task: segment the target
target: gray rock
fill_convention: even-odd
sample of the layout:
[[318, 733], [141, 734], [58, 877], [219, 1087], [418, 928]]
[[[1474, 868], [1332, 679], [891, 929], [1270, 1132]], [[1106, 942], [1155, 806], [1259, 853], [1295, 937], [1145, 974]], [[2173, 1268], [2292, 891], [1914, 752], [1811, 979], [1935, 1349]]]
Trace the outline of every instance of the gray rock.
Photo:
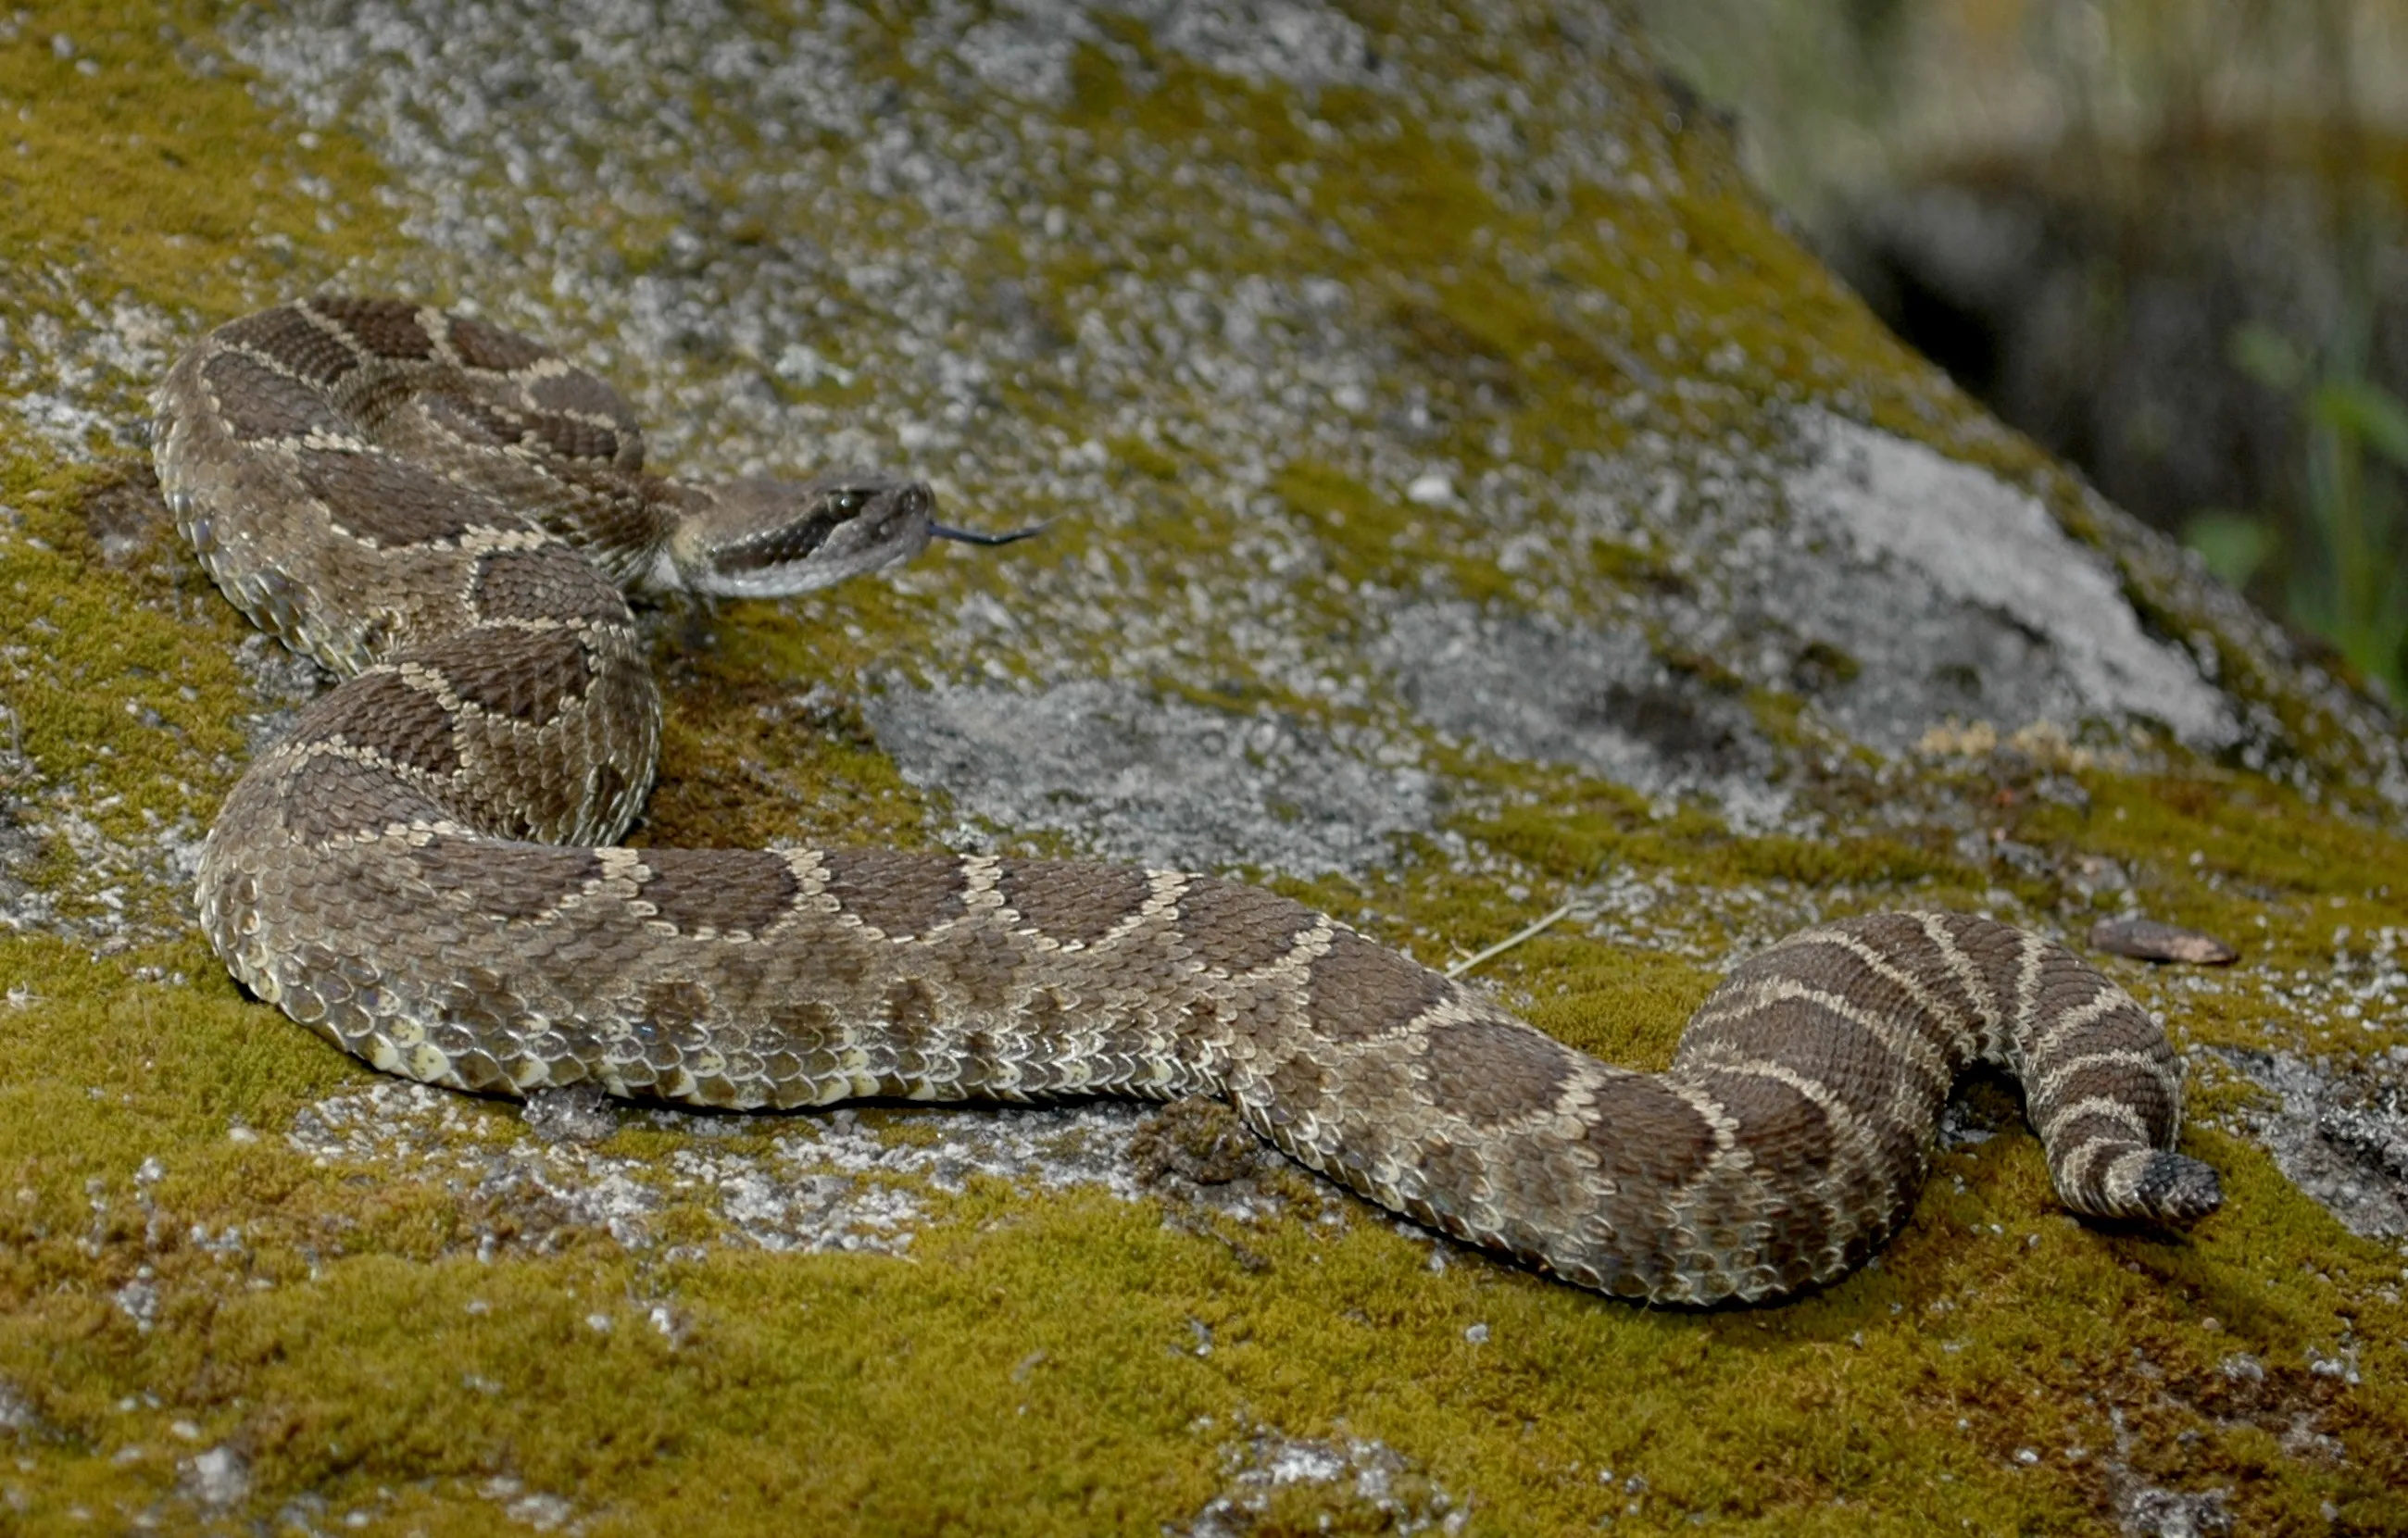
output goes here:
[[2145, 635], [2111, 562], [2069, 539], [2039, 500], [1928, 448], [1818, 412], [1800, 422], [1813, 456], [1784, 483], [1792, 509], [1818, 532], [1838, 535], [1856, 561], [1803, 558], [1793, 568], [1805, 581], [1774, 583], [1767, 595], [1787, 595], [1799, 629], [1830, 636], [1863, 664], [1855, 696], [1834, 713], [1868, 740], [1891, 750], [1906, 746], [1948, 716], [2020, 719], [2153, 719], [2193, 747], [2229, 747], [2241, 734], [2232, 709], [2188, 652]]
[[1417, 766], [1415, 744], [1340, 740], [1326, 727], [1267, 709], [1237, 716], [1156, 696], [1114, 681], [1085, 679], [1034, 691], [974, 685], [889, 689], [864, 707], [882, 746], [914, 782], [946, 791], [958, 808], [1003, 830], [1058, 830], [1098, 856], [1160, 867], [1214, 869], [1244, 864], [1294, 875], [1363, 871], [1388, 861], [1392, 836], [1432, 827], [1432, 777]]
[[[793, 603], [656, 615], [651, 634], [679, 695], [656, 825], [707, 836], [726, 805], [781, 806], [771, 834], [1044, 849], [1290, 878], [1349, 921], [1432, 961], [1469, 954], [1562, 904], [1565, 920], [1487, 975], [1510, 1006], [1538, 1014], [1575, 983], [1612, 1031], [1614, 947], [1707, 968], [1815, 919], [1934, 893], [2063, 933], [2185, 879], [2233, 904], [2263, 871], [2005, 824], [2014, 806], [2085, 826], [2123, 771], [2254, 770], [2386, 830], [2408, 805], [2396, 726], [2240, 602], [1889, 349], [1749, 202], [1713, 122], [1667, 92], [1605, 6], [1507, 1], [1405, 13], [1322, 3], [796, 5], [301, 0], [229, 13], [225, 33], [257, 98], [288, 114], [295, 165], [378, 164], [351, 186], [264, 165], [268, 188], [327, 212], [385, 201], [406, 237], [349, 262], [291, 232], [221, 239], [238, 262], [203, 316], [94, 298], [64, 263], [10, 276], [0, 423], [62, 465], [140, 450], [143, 399], [166, 357], [205, 325], [320, 282], [468, 306], [556, 345], [631, 394], [659, 465], [708, 475], [871, 461], [929, 476], [954, 523], [1049, 532], [1003, 552], [948, 548], [887, 577]], [[1551, 1310], [1622, 1333], [1715, 1334], [1713, 1321], [1632, 1319], [1438, 1243], [1399, 1254], [1354, 1200], [1240, 1140], [1226, 1112], [1107, 1105], [703, 1116], [558, 1098], [514, 1109], [366, 1074], [190, 961], [192, 855], [217, 792], [324, 682], [254, 641], [176, 734], [155, 657], [22, 628], [0, 653], [0, 703], [72, 677], [110, 729], [64, 748], [55, 709], [0, 762], [0, 912], [65, 960], [0, 1000], [11, 1033], [86, 1020], [116, 1055], [20, 1054], [70, 1114], [36, 1126], [24, 1225], [140, 1363], [187, 1318], [385, 1268], [388, 1288], [497, 1312], [478, 1263], [557, 1316], [509, 1349], [652, 1352], [662, 1374], [708, 1370], [741, 1415], [825, 1343], [799, 1307], [828, 1285], [961, 1284], [962, 1316], [1030, 1317], [1122, 1258], [1047, 1250], [1032, 1287], [990, 1299], [966, 1261], [1028, 1260], [1053, 1225], [1226, 1246], [1233, 1267], [1106, 1346], [1207, 1398], [1172, 1527], [1455, 1526], [1528, 1489], [1616, 1520], [1717, 1516], [1695, 1459], [1547, 1445], [1467, 1402], [1395, 1415], [1370, 1374], [1543, 1375]], [[351, 1445], [318, 1450], [191, 1462], [186, 1496], [315, 1528], [425, 1495], [410, 1459]], [[135, 522], [90, 529], [98, 559], [29, 548], [32, 503], [0, 510], [0, 551], [54, 588], [127, 597], [150, 637], [228, 632], [197, 577], [155, 576]], [[2401, 1018], [2387, 958], [2315, 987], [2252, 966], [2134, 984], [2180, 1030], [2185, 990], [2247, 990], [2271, 1043], [2323, 1009], [2381, 1032]], [[575, 1529], [619, 1508], [547, 1450], [463, 1445], [444, 1455], [502, 1519]], [[2397, 1144], [2397, 1100], [2338, 1093], [2338, 1065], [2258, 1135], [2382, 1172]], [[1220, 1410], [1274, 1349], [1315, 1356], [1352, 1330], [1371, 1366], [1290, 1426]], [[2236, 1318], [2206, 1357], [2260, 1360], [2266, 1415], [2348, 1385], [2359, 1342], [2272, 1352], [2263, 1318]], [[1999, 1303], [1928, 1284], [1962, 1247], [2014, 1240], [1937, 1225], [1910, 1286], [1942, 1351], [1977, 1345]], [[2134, 1525], [2205, 1527], [2220, 1497], [2172, 1492], [2185, 1450], [2133, 1445], [2150, 1481], [2105, 1492]], [[505, 1432], [525, 1383], [509, 1355], [428, 1380]], [[1888, 1287], [1878, 1282], [1766, 1319], [1769, 1367], [1828, 1348], [1814, 1323]], [[132, 1397], [122, 1431], [76, 1427], [130, 1481], [170, 1409]], [[1992, 1094], [1982, 1116], [1952, 1115], [1951, 1161], [1997, 1159], [2013, 1103]], [[1319, 1341], [1262, 1302], [1340, 1280], [1352, 1289]], [[1031, 1349], [992, 1387], [1050, 1427], [1052, 1358]], [[58, 1190], [103, 1146], [153, 1173]], [[2092, 1478], [2038, 1440], [2013, 1479]], [[2122, 1386], [2159, 1435], [2164, 1385], [2136, 1367]], [[563, 1303], [552, 1285], [580, 1267], [631, 1280]], [[1970, 1403], [2002, 1460], [2031, 1433]], [[1677, 1353], [1639, 1391], [1726, 1370]], [[1515, 964], [1578, 936], [1599, 965]], [[347, 1471], [324, 1492], [288, 1488], [302, 1466]], [[307, 1220], [257, 1198], [302, 1181]], [[956, 1326], [912, 1321], [928, 1362]], [[214, 36], [171, 50], [206, 75]]]
[[222, 1445], [209, 1448], [179, 1462], [179, 1488], [184, 1495], [205, 1509], [216, 1510], [235, 1506], [246, 1499], [251, 1489], [251, 1476], [248, 1461], [232, 1447]]
[[2272, 1152], [2282, 1172], [2354, 1232], [2372, 1237], [2408, 1237], [2408, 1048], [2397, 1048], [2367, 1061], [2311, 1059], [2293, 1052], [2226, 1050], [2221, 1059], [2269, 1093], [2269, 1099], [2241, 1112], [2242, 1125]]

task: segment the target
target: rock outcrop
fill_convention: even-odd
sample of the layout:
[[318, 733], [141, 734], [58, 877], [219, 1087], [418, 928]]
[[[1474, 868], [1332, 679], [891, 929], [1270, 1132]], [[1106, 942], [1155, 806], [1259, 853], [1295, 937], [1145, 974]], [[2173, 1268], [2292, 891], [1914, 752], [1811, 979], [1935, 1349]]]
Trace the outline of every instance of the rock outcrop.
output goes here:
[[[545, 1531], [652, 1530], [682, 1520], [823, 1529], [1558, 1531], [1603, 1521], [1889, 1522], [2147, 1531], [2408, 1524], [2401, 1309], [2408, 795], [2398, 722], [1899, 348], [1779, 227], [1610, 7], [1136, 1], [1123, 5], [295, 4], [182, 34], [82, 8], [1, 22], [0, 671], [0, 1497], [37, 1524], [466, 1523], [482, 1505]], [[1604, 1056], [1657, 1062], [1720, 965], [1804, 921], [1885, 905], [1973, 906], [2080, 944], [2096, 919], [2134, 912], [2216, 933], [2243, 953], [2225, 973], [2102, 961], [2163, 1015], [2195, 1066], [2195, 1152], [2226, 1171], [2229, 1209], [2187, 1242], [2082, 1228], [2058, 1213], [2011, 1096], [1975, 1086], [1912, 1226], [1871, 1270], [1761, 1316], [1627, 1310], [1435, 1242], [1260, 1154], [1202, 1106], [700, 1118], [591, 1102], [490, 1104], [378, 1078], [236, 993], [194, 934], [184, 897], [199, 836], [238, 767], [323, 681], [244, 629], [176, 549], [143, 469], [145, 392], [184, 342], [238, 312], [322, 286], [422, 294], [549, 339], [631, 394], [665, 465], [762, 473], [866, 460], [931, 477], [952, 522], [1049, 531], [1006, 551], [953, 550], [810, 600], [651, 616], [676, 704], [645, 842], [738, 845], [789, 838], [1090, 853], [1247, 874], [1438, 964], [1569, 905], [1569, 915], [1477, 973], [1543, 1027]]]

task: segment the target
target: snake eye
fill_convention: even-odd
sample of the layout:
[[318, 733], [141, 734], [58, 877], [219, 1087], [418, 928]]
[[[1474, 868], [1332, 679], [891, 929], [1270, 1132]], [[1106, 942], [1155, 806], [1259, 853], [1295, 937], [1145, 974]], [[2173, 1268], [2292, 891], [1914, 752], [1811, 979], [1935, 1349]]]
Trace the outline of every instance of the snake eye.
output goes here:
[[859, 512], [863, 500], [861, 493], [853, 491], [845, 491], [837, 493], [832, 500], [833, 510], [840, 517], [850, 517]]

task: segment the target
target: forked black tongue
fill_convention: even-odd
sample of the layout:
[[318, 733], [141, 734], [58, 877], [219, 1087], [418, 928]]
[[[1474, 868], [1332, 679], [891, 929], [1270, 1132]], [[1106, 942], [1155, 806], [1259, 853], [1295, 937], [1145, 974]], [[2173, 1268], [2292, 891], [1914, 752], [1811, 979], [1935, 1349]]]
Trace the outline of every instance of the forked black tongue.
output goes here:
[[1041, 534], [1050, 524], [1044, 522], [1003, 534], [993, 534], [957, 529], [933, 522], [929, 525], [932, 537], [983, 547], [996, 547], [1017, 542]]

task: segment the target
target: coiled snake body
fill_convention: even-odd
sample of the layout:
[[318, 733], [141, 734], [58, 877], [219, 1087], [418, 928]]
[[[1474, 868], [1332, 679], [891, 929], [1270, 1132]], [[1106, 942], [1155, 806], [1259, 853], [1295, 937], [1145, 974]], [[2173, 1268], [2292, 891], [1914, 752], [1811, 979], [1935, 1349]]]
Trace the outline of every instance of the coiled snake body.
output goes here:
[[1021, 1101], [1077, 1095], [1220, 1096], [1277, 1147], [1389, 1208], [1588, 1288], [1662, 1303], [1762, 1300], [1842, 1275], [1879, 1245], [1909, 1211], [1951, 1083], [1974, 1060], [2003, 1063], [2020, 1079], [2059, 1193], [2077, 1212], [2185, 1223], [2217, 1205], [2214, 1172], [2171, 1151], [2180, 1114], [2180, 1068], [2159, 1029], [2120, 990], [2058, 947], [1985, 919], [1948, 914], [1880, 914], [1803, 932], [1741, 965], [1691, 1021], [1669, 1073], [1630, 1073], [1570, 1050], [1448, 979], [1290, 900], [1207, 876], [1100, 864], [860, 849], [694, 850], [616, 847], [652, 778], [660, 705], [620, 584], [747, 593], [796, 592], [914, 554], [938, 529], [924, 486], [875, 475], [691, 486], [647, 474], [638, 426], [615, 392], [538, 345], [479, 320], [387, 300], [324, 297], [261, 312], [214, 331], [176, 364], [158, 392], [157, 468], [179, 526], [222, 590], [254, 621], [347, 676], [245, 773], [209, 833], [197, 889], [205, 932], [236, 977], [261, 998], [380, 1070], [504, 1096], [589, 1081], [612, 1094], [737, 1108], [811, 1106], [859, 1096]]

